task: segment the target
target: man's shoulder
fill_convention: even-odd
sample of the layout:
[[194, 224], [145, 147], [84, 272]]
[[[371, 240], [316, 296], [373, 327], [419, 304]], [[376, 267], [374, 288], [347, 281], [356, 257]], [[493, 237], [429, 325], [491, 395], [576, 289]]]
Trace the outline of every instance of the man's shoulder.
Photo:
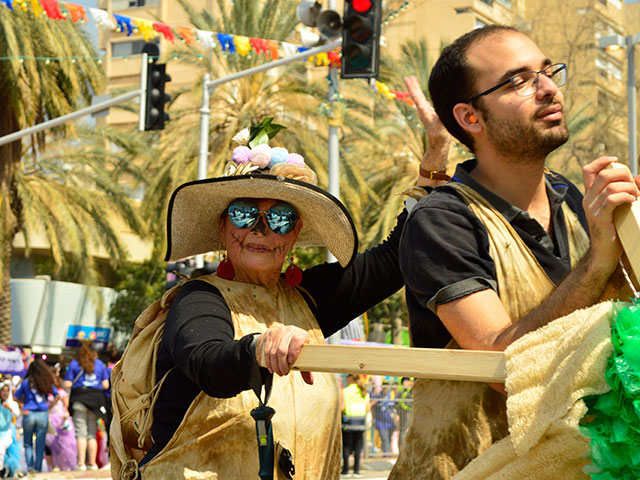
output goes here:
[[463, 199], [454, 187], [450, 186], [449, 183], [436, 188], [429, 194], [421, 198], [417, 203], [415, 209], [455, 209], [465, 207], [466, 205]]

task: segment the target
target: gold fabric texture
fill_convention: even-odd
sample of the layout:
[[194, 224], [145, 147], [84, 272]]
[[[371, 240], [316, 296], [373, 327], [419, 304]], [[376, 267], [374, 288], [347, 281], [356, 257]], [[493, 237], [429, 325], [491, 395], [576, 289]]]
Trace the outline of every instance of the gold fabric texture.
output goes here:
[[507, 409], [510, 435], [495, 444], [454, 477], [455, 480], [509, 480], [519, 478], [530, 480], [562, 479], [567, 480], [587, 480], [591, 477], [582, 470], [589, 462], [590, 449], [588, 439], [579, 432], [579, 422], [587, 411], [583, 396], [603, 394], [610, 390], [604, 376], [608, 359], [612, 352], [610, 321], [612, 314], [612, 302], [606, 301], [587, 309], [578, 310], [518, 339], [505, 350], [507, 373], [506, 387], [508, 392]]

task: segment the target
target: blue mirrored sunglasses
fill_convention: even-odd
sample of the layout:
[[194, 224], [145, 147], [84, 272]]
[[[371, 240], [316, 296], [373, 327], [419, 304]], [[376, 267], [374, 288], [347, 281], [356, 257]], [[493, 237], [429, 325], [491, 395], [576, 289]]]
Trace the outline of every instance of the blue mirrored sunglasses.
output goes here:
[[284, 235], [290, 232], [295, 228], [298, 218], [298, 213], [294, 207], [287, 203], [281, 202], [275, 204], [265, 211], [260, 209], [256, 203], [248, 200], [239, 200], [232, 201], [227, 210], [230, 222], [234, 227], [243, 229], [252, 227], [257, 221], [260, 215], [264, 213], [267, 224], [272, 231], [277, 234]]

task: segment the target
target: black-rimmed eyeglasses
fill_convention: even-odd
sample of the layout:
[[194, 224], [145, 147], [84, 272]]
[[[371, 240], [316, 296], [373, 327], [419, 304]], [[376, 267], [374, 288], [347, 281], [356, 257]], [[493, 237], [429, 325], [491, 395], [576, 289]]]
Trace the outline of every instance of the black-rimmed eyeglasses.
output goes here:
[[516, 95], [524, 97], [533, 95], [537, 92], [539, 83], [539, 75], [543, 74], [553, 81], [558, 87], [562, 87], [566, 83], [567, 69], [566, 64], [562, 63], [558, 63], [549, 66], [539, 71], [528, 71], [519, 73], [500, 83], [470, 98], [467, 103], [473, 102], [482, 96], [489, 94], [510, 83], [515, 91]]

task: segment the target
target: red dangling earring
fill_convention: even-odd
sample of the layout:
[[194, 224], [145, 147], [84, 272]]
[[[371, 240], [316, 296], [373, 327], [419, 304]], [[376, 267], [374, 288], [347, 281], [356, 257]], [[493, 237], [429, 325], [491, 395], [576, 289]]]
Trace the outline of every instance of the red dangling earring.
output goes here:
[[218, 277], [228, 280], [233, 280], [234, 274], [234, 270], [233, 266], [230, 261], [225, 254], [222, 261], [219, 264], [216, 272]]
[[296, 287], [301, 283], [303, 274], [301, 270], [298, 266], [293, 263], [293, 257], [289, 258], [290, 264], [285, 271], [285, 281], [289, 286]]

